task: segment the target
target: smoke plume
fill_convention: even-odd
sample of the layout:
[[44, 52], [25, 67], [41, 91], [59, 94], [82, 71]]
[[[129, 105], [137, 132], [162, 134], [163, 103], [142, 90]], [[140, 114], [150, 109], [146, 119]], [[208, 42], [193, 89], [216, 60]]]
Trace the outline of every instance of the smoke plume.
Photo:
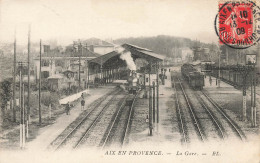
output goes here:
[[119, 47], [117, 50], [117, 52], [121, 54], [120, 57], [120, 59], [124, 60], [125, 62], [126, 60], [127, 67], [131, 70], [137, 71], [136, 70], [136, 66], [133, 59], [131, 55], [131, 52], [128, 51], [122, 47]]

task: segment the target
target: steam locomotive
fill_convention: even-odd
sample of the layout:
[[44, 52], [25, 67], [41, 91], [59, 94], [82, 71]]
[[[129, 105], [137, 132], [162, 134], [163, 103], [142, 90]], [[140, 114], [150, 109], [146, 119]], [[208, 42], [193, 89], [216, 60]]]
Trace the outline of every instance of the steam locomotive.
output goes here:
[[130, 73], [129, 71], [127, 82], [128, 82], [126, 88], [130, 94], [136, 94], [137, 91], [139, 87], [138, 73], [137, 75], [136, 71], [132, 70], [130, 70]]
[[204, 85], [204, 75], [201, 74], [197, 69], [192, 66], [194, 65], [188, 64], [183, 64], [181, 68], [181, 72], [183, 76], [188, 82], [190, 86], [194, 89], [197, 89], [202, 90]]

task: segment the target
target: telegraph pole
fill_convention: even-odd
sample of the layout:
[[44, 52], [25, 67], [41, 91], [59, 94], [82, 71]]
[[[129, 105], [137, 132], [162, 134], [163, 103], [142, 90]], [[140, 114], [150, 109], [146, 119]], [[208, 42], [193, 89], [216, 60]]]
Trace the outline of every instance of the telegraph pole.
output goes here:
[[80, 74], [81, 66], [81, 55], [83, 55], [83, 47], [80, 42], [81, 54], [79, 52], [79, 86], [78, 93], [80, 91], [81, 85], [81, 78]]
[[255, 63], [254, 65], [253, 73], [254, 75], [254, 81], [253, 86], [254, 84], [254, 106], [253, 104], [254, 110], [254, 127], [257, 127], [257, 120], [256, 122], [257, 117], [256, 112], [257, 112], [256, 107], [256, 77], [255, 73], [256, 75], [255, 68]]
[[219, 62], [218, 66], [219, 64], [218, 75], [218, 88], [220, 88], [220, 60], [221, 52], [219, 52]]
[[[254, 108], [254, 126], [257, 127], [257, 123], [256, 119], [257, 121], [257, 116], [256, 111], [257, 113], [256, 106], [256, 73], [259, 73], [259, 67], [260, 69], [259, 65], [260, 66], [259, 62], [260, 52], [260, 44], [258, 41], [258, 46], [257, 50], [258, 48], [258, 53], [256, 55], [256, 63], [254, 64], [254, 68], [253, 73], [254, 71], [253, 75], [254, 73], [254, 106], [253, 104]], [[257, 72], [255, 71], [256, 69], [257, 68]], [[257, 66], [256, 65], [257, 63]]]
[[27, 125], [26, 129], [27, 128], [26, 136], [28, 139], [29, 135], [29, 128], [30, 112], [30, 37], [31, 27], [29, 24], [28, 39], [28, 98], [27, 103], [28, 101], [27, 106], [27, 114], [26, 127]]
[[242, 74], [243, 76], [243, 100], [242, 98], [243, 102], [243, 107], [242, 114], [242, 118], [245, 122], [246, 118], [246, 112], [247, 108], [246, 103], [246, 83], [247, 85], [246, 81], [247, 75], [247, 71], [245, 67], [244, 70]]
[[42, 122], [41, 117], [41, 39], [40, 41], [40, 68], [39, 73], [40, 71], [39, 78], [39, 124], [40, 126]]
[[89, 62], [87, 61], [88, 72], [87, 72], [88, 74], [87, 78], [88, 84], [87, 85], [89, 91], [89, 75], [90, 75], [89, 71], [90, 65], [89, 67]]
[[151, 98], [152, 95], [151, 90], [152, 92], [151, 87], [150, 81], [151, 81], [150, 77], [151, 69], [151, 65], [149, 61], [149, 132], [150, 130], [149, 135], [152, 136], [152, 115], [153, 117], [152, 108], [152, 96]]
[[22, 148], [26, 147], [25, 146], [25, 104], [24, 89], [24, 82], [22, 85], [22, 119], [21, 117], [22, 121]]
[[254, 104], [253, 99], [254, 101], [253, 89], [254, 79], [253, 75], [254, 77], [254, 73], [252, 71], [251, 74], [251, 119], [252, 127], [254, 127], [254, 106], [253, 106]]
[[158, 70], [159, 72], [159, 66], [158, 61], [156, 65], [157, 66], [157, 70], [156, 74], [157, 72], [156, 77], [157, 92], [157, 103], [156, 101], [157, 107], [157, 125], [159, 122], [159, 75]]
[[153, 101], [152, 99], [153, 103], [152, 101], [153, 107], [152, 105], [153, 111], [153, 123], [155, 123], [155, 83], [153, 80], [153, 88], [152, 86], [153, 90]]
[[16, 91], [16, 30], [15, 28], [14, 45], [14, 56], [13, 69], [14, 67], [13, 76], [13, 122], [16, 122], [16, 99], [15, 95]]
[[19, 100], [20, 116], [20, 148], [24, 147], [23, 146], [23, 139], [22, 135], [23, 137], [23, 133], [22, 126], [23, 128], [22, 121], [22, 114], [23, 116], [22, 111], [22, 64], [21, 62], [17, 63], [19, 64]]

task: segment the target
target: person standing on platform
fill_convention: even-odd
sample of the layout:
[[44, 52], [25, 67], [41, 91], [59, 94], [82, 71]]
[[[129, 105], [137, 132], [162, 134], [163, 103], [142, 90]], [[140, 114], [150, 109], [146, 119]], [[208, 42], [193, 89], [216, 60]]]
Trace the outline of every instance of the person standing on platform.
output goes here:
[[69, 115], [70, 113], [70, 103], [68, 102], [65, 107], [66, 114]]
[[81, 97], [83, 100], [84, 98], [84, 94], [82, 92]]
[[212, 79], [210, 75], [209, 79], [210, 87], [212, 84]]
[[84, 110], [85, 102], [85, 100], [83, 98], [81, 101], [81, 110]]

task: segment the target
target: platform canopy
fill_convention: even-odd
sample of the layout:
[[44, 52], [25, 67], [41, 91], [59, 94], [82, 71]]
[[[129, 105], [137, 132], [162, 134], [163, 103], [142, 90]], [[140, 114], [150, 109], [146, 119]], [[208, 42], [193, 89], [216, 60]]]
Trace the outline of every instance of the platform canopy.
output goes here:
[[[147, 60], [149, 62], [154, 63], [163, 61], [164, 58], [166, 58], [162, 55], [154, 53], [153, 51], [148, 49], [144, 48], [129, 44], [124, 44], [120, 46], [122, 47], [127, 51], [131, 52], [131, 55], [135, 61], [138, 58], [142, 58]], [[106, 62], [114, 58], [119, 58], [121, 54], [122, 53], [117, 52], [117, 50], [111, 52], [101, 56], [93, 59], [88, 62], [91, 63], [95, 63], [101, 65], [107, 64], [106, 63]], [[115, 62], [114, 64], [116, 64]], [[111, 62], [110, 63], [111, 65]]]

